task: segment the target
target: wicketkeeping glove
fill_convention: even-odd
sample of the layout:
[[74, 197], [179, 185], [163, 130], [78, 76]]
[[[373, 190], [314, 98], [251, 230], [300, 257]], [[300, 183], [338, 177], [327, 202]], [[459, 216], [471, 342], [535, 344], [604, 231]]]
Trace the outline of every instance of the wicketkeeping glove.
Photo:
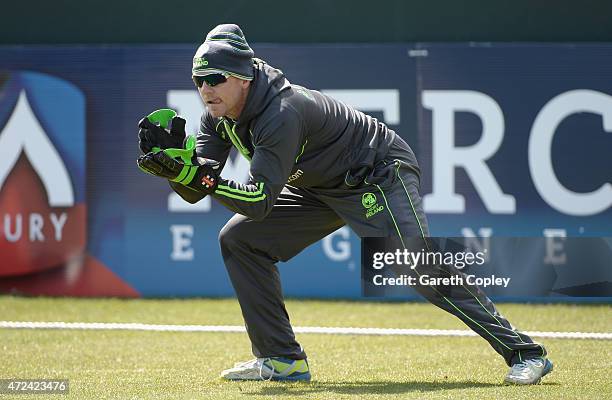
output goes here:
[[137, 159], [137, 163], [140, 169], [152, 175], [165, 178], [191, 188], [206, 195], [213, 193], [218, 185], [220, 164], [216, 161], [198, 157], [196, 165], [185, 164], [176, 160], [163, 151], [156, 151], [142, 155]]
[[185, 128], [186, 121], [182, 118], [176, 115], [176, 111], [169, 109], [161, 109], [156, 111], [141, 119], [138, 124], [139, 130], [138, 136], [139, 138], [139, 147], [144, 154], [150, 152], [155, 148], [167, 149], [170, 148], [181, 148], [186, 137]]

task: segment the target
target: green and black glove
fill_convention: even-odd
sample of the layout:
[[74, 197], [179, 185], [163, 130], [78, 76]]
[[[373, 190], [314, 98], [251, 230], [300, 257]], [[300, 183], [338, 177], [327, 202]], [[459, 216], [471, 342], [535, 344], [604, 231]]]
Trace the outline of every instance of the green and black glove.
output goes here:
[[165, 178], [171, 181], [179, 183], [206, 195], [213, 193], [218, 185], [220, 164], [216, 161], [198, 157], [196, 165], [186, 164], [178, 161], [167, 153], [167, 151], [154, 151], [140, 156], [137, 160], [138, 167], [145, 172], [155, 176]]
[[139, 130], [138, 134], [140, 150], [144, 153], [150, 152], [156, 148], [166, 149], [171, 148], [182, 148], [186, 137], [185, 128], [186, 120], [176, 115], [176, 111], [169, 109], [161, 109], [153, 112], [140, 120], [138, 124]]
[[164, 178], [195, 190], [205, 195], [213, 193], [217, 186], [219, 177], [219, 163], [213, 160], [194, 157], [196, 144], [195, 137], [185, 135], [185, 120], [177, 116], [176, 111], [169, 109], [161, 109], [153, 112], [139, 122], [139, 147], [145, 154], [138, 157], [137, 162], [138, 167], [145, 172], [155, 176]]

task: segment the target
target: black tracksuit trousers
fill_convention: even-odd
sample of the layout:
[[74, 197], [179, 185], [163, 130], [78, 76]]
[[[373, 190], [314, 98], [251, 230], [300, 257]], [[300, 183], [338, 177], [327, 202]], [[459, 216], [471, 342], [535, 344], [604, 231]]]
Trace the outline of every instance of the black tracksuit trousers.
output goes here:
[[[343, 184], [333, 189], [302, 189], [286, 186], [269, 214], [262, 221], [255, 221], [238, 214], [234, 215], [220, 232], [219, 238], [224, 261], [239, 301], [254, 355], [258, 357], [283, 356], [296, 359], [305, 358], [306, 354], [295, 338], [284, 303], [278, 269], [275, 264], [279, 261], [287, 261], [304, 249], [342, 226], [347, 225], [361, 237], [386, 237], [400, 234], [406, 237], [428, 237], [428, 228], [419, 193], [419, 180], [413, 170], [399, 161], [388, 160], [379, 164], [363, 184], [351, 188]], [[535, 343], [526, 335], [515, 331], [511, 325], [497, 310], [492, 302], [477, 286], [465, 285], [453, 288], [452, 293], [445, 295], [434, 287], [421, 285], [413, 287], [430, 302], [456, 316], [488, 342], [505, 360], [508, 366], [526, 359], [543, 356], [547, 353], [542, 345]], [[367, 217], [364, 198], [365, 193], [374, 194], [378, 207], [369, 208], [375, 212]], [[365, 204], [374, 200], [369, 194]], [[452, 274], [462, 274], [453, 268]]]

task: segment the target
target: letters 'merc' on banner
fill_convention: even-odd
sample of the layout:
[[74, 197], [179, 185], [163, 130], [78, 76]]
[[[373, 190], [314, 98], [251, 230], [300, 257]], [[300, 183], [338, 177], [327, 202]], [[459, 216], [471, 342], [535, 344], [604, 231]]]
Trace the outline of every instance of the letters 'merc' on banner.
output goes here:
[[0, 159], [0, 254], [4, 262], [0, 265], [0, 277], [23, 275], [79, 262], [84, 254], [86, 241], [85, 166], [85, 101], [82, 92], [72, 84], [60, 79], [43, 74], [30, 72], [12, 72], [1, 75], [5, 79], [0, 81], [0, 147], [3, 155]]

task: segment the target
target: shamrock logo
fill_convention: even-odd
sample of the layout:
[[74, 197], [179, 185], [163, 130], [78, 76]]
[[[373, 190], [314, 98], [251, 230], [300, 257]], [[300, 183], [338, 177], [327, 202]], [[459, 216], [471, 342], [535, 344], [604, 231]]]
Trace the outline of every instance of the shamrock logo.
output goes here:
[[377, 203], [377, 199], [375, 195], [372, 193], [367, 192], [369, 193], [365, 193], [362, 197], [362, 205], [367, 209], [371, 207]]

